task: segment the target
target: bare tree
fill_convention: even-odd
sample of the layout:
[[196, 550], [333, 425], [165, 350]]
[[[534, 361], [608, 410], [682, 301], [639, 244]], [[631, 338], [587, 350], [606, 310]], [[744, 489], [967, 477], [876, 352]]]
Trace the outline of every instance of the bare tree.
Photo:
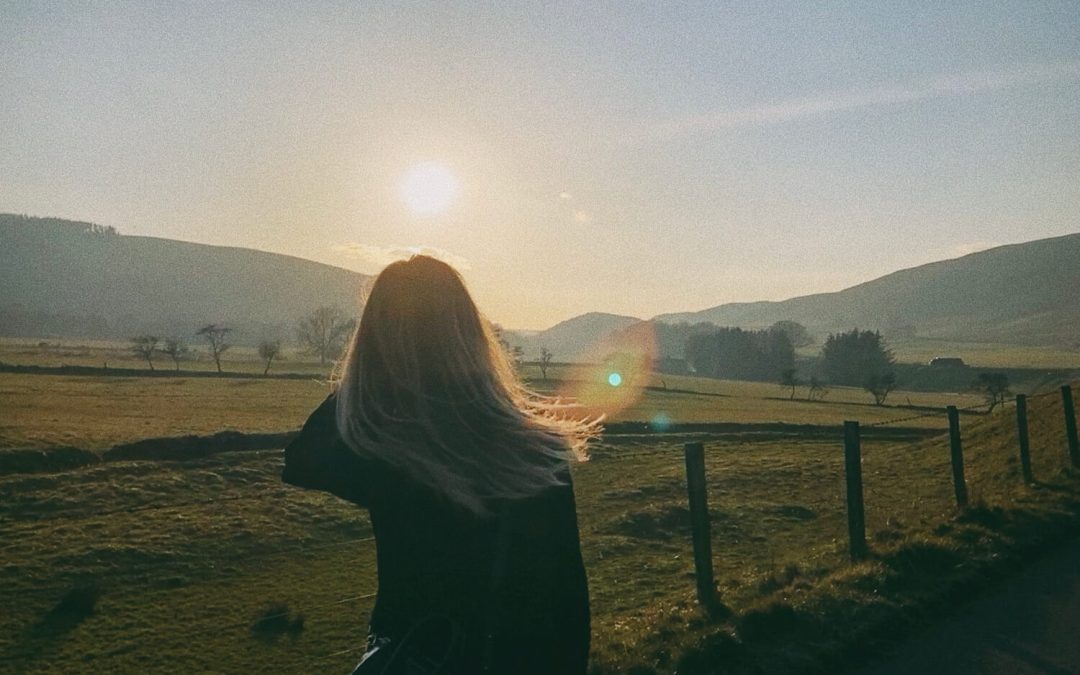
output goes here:
[[268, 374], [269, 369], [272, 362], [280, 353], [280, 340], [263, 340], [258, 347], [258, 354], [265, 362], [264, 377]]
[[982, 392], [989, 406], [988, 412], [992, 412], [998, 404], [1004, 405], [1006, 397], [1011, 395], [1010, 385], [1007, 374], [1001, 373], [991, 373], [980, 373], [977, 378], [972, 384], [972, 388]]
[[505, 337], [504, 330], [500, 324], [492, 323], [491, 326], [492, 331], [497, 341], [507, 354], [509, 354], [511, 349], [509, 341]]
[[545, 347], [542, 347], [540, 351], [540, 356], [538, 364], [541, 371], [542, 379], [547, 382], [547, 371], [553, 357], [552, 353]]
[[789, 400], [793, 400], [796, 387], [800, 386], [802, 382], [797, 375], [797, 370], [794, 368], [788, 368], [781, 373], [780, 384], [782, 386], [790, 389]]
[[179, 371], [179, 361], [186, 356], [190, 350], [181, 338], [177, 337], [173, 337], [165, 340], [161, 351], [168, 355], [174, 361], [175, 371]]
[[322, 365], [335, 358], [340, 354], [345, 342], [355, 325], [355, 319], [347, 319], [340, 308], [331, 306], [325, 306], [317, 309], [310, 315], [302, 319], [299, 325], [298, 334], [299, 340], [311, 353], [319, 356]]
[[868, 376], [864, 381], [863, 388], [873, 396], [876, 405], [880, 406], [884, 404], [888, 396], [896, 387], [896, 379], [893, 373], [889, 372], [884, 374], [877, 374]]
[[196, 331], [195, 335], [205, 338], [210, 347], [212, 356], [219, 374], [222, 372], [221, 363], [221, 355], [233, 345], [226, 341], [228, 335], [232, 329], [219, 324], [208, 324], [203, 326]]
[[152, 360], [154, 354], [158, 349], [160, 341], [159, 337], [147, 334], [143, 334], [132, 338], [132, 351], [137, 355], [145, 359], [152, 371], [155, 370]]
[[518, 345], [512, 345], [506, 337], [505, 332], [501, 325], [492, 323], [491, 327], [497, 341], [505, 353], [507, 357], [514, 366], [519, 368], [522, 366], [524, 358], [524, 349]]
[[816, 399], [819, 400], [823, 399], [827, 395], [828, 390], [825, 382], [815, 376], [811, 376], [808, 385], [808, 400], [812, 401]]

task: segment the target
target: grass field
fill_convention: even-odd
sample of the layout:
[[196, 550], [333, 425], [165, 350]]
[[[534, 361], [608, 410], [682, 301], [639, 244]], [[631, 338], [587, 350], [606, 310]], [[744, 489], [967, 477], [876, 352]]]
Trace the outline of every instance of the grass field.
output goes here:
[[[888, 342], [899, 362], [923, 364], [938, 356], [960, 357], [969, 365], [978, 367], [1059, 369], [1080, 368], [1080, 348], [1026, 346], [994, 343], [957, 342], [923, 339], [895, 339]], [[0, 338], [0, 363], [51, 366], [71, 365], [96, 367], [135, 368], [146, 367], [146, 362], [132, 353], [129, 342], [76, 339]], [[301, 372], [321, 375], [327, 369], [309, 354], [294, 346], [286, 346], [280, 358], [274, 361], [270, 372]], [[264, 369], [253, 346], [236, 346], [226, 352], [227, 369], [240, 372], [261, 373]], [[205, 346], [194, 337], [187, 342], [192, 351], [180, 364], [183, 370], [214, 370], [214, 365]], [[166, 354], [158, 354], [154, 358], [155, 367], [162, 370], [174, 369], [174, 364]], [[820, 344], [798, 350], [801, 357], [814, 357], [820, 353]]]
[[[297, 429], [329, 390], [325, 382], [314, 376], [309, 380], [275, 380], [224, 378], [164, 378], [72, 376], [0, 373], [0, 447], [44, 447], [64, 445], [100, 450], [119, 443], [151, 437], [208, 434], [227, 429], [249, 432], [276, 432]], [[982, 399], [969, 393], [957, 394], [894, 392], [886, 406], [874, 406], [864, 391], [848, 388], [834, 388], [823, 401], [789, 400], [787, 390], [773, 384], [711, 380], [673, 376], [653, 377], [612, 406], [602, 390], [581, 400], [598, 412], [609, 412], [608, 421], [727, 422], [753, 423], [770, 422], [838, 424], [847, 418], [872, 423], [911, 416], [950, 404], [965, 407], [978, 405]], [[533, 381], [538, 390], [554, 393], [561, 388], [575, 392], [574, 382], [555, 379], [561, 374], [555, 368], [550, 382]], [[943, 413], [902, 424], [940, 427], [945, 424]], [[582, 388], [587, 394], [596, 388]]]
[[[375, 589], [371, 533], [364, 513], [329, 496], [285, 488], [279, 481], [280, 451], [223, 455], [191, 463], [119, 462], [59, 474], [11, 476], [0, 479], [0, 526], [5, 541], [0, 583], [9, 610], [0, 621], [0, 656], [31, 672], [69, 672], [84, 668], [113, 672], [146, 672], [167, 662], [184, 671], [234, 672], [254, 668], [279, 672], [346, 671], [357, 653], [336, 653], [360, 645], [371, 600], [359, 597]], [[680, 442], [611, 439], [595, 447], [593, 460], [575, 469], [584, 550], [594, 610], [595, 662], [615, 668], [641, 660], [664, 661], [663, 652], [704, 628], [692, 603], [693, 582]], [[847, 573], [840, 444], [827, 442], [749, 442], [730, 440], [707, 443], [710, 505], [714, 535], [714, 563], [724, 601], [737, 612], [753, 611], [778, 594], [791, 600]], [[896, 547], [912, 537], [929, 536], [953, 514], [946, 445], [941, 438], [901, 446], [870, 442], [864, 445], [868, 528], [874, 547]], [[1031, 493], [1019, 486], [1006, 413], [981, 420], [968, 431], [968, 481], [978, 503], [1007, 505]], [[1050, 485], [1059, 479], [1063, 456], [1053, 398], [1033, 404], [1032, 429], [1036, 471]], [[102, 592], [93, 615], [61, 632], [48, 622], [49, 612], [71, 587], [90, 583]], [[253, 637], [250, 628], [259, 612], [278, 602], [305, 616], [303, 633], [269, 642]], [[657, 631], [667, 629], [668, 641], [656, 642]]]
[[[108, 341], [77, 339], [0, 338], [0, 363], [53, 367], [76, 366], [143, 369], [149, 367], [146, 361], [132, 352], [130, 343]], [[293, 372], [306, 373], [316, 376], [325, 376], [329, 369], [309, 354], [295, 347], [285, 347], [280, 356], [273, 361], [270, 372]], [[223, 371], [262, 374], [266, 364], [259, 358], [256, 348], [249, 346], [233, 346], [222, 355]], [[179, 369], [212, 372], [217, 369], [207, 347], [193, 339], [187, 342], [190, 351], [179, 362]], [[167, 354], [159, 353], [152, 358], [156, 370], [173, 371], [177, 366]]]
[[[375, 583], [374, 552], [366, 514], [330, 496], [288, 488], [280, 483], [281, 452], [228, 453], [189, 462], [113, 462], [60, 473], [0, 476], [0, 598], [8, 610], [0, 616], [0, 672], [240, 672], [347, 672], [359, 655]], [[592, 449], [592, 461], [575, 467], [575, 484], [594, 615], [594, 656], [596, 672], [625, 672], [634, 664], [670, 673], [681, 657], [729, 635], [760, 664], [780, 654], [793, 663], [839, 640], [815, 635], [811, 646], [759, 647], [753, 626], [780, 610], [822, 616], [835, 611], [852, 620], [918, 606], [929, 591], [922, 587], [884, 593], [905, 571], [892, 562], [916, 551], [941, 556], [998, 557], [1011, 540], [985, 524], [955, 521], [946, 440], [941, 437], [905, 444], [863, 441], [868, 531], [875, 558], [854, 567], [847, 562], [841, 440], [762, 440], [736, 435], [705, 437], [716, 578], [731, 617], [710, 621], [695, 608], [681, 437], [607, 437]], [[222, 430], [282, 431], [296, 428], [327, 390], [320, 381], [211, 378], [127, 378], [0, 374], [0, 444], [10, 447], [66, 444], [95, 449], [138, 438]], [[929, 412], [946, 404], [973, 405], [976, 396], [895, 393], [902, 407], [869, 405], [865, 392], [836, 388], [822, 402], [793, 401], [776, 385], [666, 377], [639, 380], [641, 390], [619, 400], [612, 420], [637, 420], [837, 423], [848, 418], [870, 423]], [[1031, 401], [1032, 448], [1039, 485], [1024, 488], [1018, 477], [1012, 409], [966, 415], [963, 420], [969, 489], [977, 509], [1056, 519], [1079, 493], [1066, 470], [1059, 399], [1051, 395]], [[252, 633], [253, 621], [273, 605], [304, 616], [303, 630], [269, 635]], [[79, 586], [99, 592], [94, 612], [73, 613], [62, 599]], [[550, 383], [534, 380], [540, 390], [596, 391], [557, 369]], [[945, 415], [936, 412], [905, 424], [942, 427]]]
[[970, 366], [996, 368], [1042, 368], [1057, 369], [1080, 368], [1080, 343], [1072, 348], [1058, 347], [1038, 347], [991, 343], [975, 343], [920, 339], [916, 340], [890, 340], [890, 346], [899, 362], [927, 364], [931, 359], [941, 356], [960, 357]]

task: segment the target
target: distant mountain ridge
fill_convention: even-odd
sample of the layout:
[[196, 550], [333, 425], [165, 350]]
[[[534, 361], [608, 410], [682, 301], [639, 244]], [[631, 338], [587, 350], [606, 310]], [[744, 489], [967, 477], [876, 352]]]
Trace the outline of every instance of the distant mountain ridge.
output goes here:
[[7, 335], [102, 337], [127, 337], [146, 330], [161, 335], [189, 335], [199, 323], [221, 322], [238, 330], [240, 339], [256, 340], [266, 337], [292, 338], [299, 319], [321, 305], [337, 305], [350, 314], [357, 311], [358, 293], [367, 276], [355, 272], [299, 258], [243, 248], [216, 246], [148, 237], [123, 235], [110, 228], [78, 221], [0, 214], [0, 331]]
[[[298, 319], [320, 305], [338, 305], [350, 313], [357, 311], [358, 290], [369, 277], [355, 272], [294, 257], [260, 251], [119, 234], [111, 228], [78, 221], [0, 214], [0, 335], [126, 338], [140, 331], [184, 335], [203, 323], [223, 321], [255, 341], [264, 336], [292, 337]], [[882, 330], [888, 339], [912, 337], [1027, 345], [1074, 346], [1080, 338], [1080, 233], [1001, 247], [899, 271], [837, 292], [809, 295], [776, 302], [729, 303], [700, 311], [656, 315], [651, 321], [763, 328], [783, 319], [801, 322], [818, 336], [855, 327]], [[537, 332], [505, 331], [508, 341], [523, 347], [526, 360], [537, 359], [541, 348], [550, 349], [556, 361], [591, 360], [599, 357], [642, 319], [591, 311]]]
[[883, 330], [886, 335], [1036, 345], [1074, 345], [1080, 336], [1080, 233], [1068, 235], [993, 248], [960, 257], [901, 270], [840, 291], [804, 296], [776, 302], [729, 303], [700, 311], [658, 315], [655, 320], [670, 323], [707, 321], [718, 325], [762, 328], [780, 320], [795, 320], [819, 334], [857, 327]]

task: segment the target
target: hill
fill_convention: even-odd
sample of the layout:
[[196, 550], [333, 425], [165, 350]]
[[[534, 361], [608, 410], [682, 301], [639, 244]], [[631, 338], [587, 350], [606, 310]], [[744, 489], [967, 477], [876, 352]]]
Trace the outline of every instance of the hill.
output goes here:
[[291, 337], [298, 319], [321, 305], [336, 305], [350, 312], [355, 309], [359, 290], [366, 277], [358, 273], [294, 257], [242, 248], [215, 246], [148, 237], [122, 235], [110, 228], [83, 222], [0, 214], [0, 331], [3, 335], [122, 338], [147, 330], [163, 335], [189, 334], [201, 323], [222, 322], [238, 330], [237, 339], [257, 340], [264, 336]]
[[633, 325], [641, 323], [641, 318], [598, 312], [589, 312], [561, 322], [545, 330], [534, 333], [507, 331], [506, 338], [512, 345], [523, 347], [526, 360], [533, 360], [537, 358], [541, 348], [547, 348], [553, 355], [553, 359], [558, 362], [585, 361], [600, 358], [606, 354], [608, 339]]
[[696, 312], [658, 315], [655, 320], [670, 323], [712, 322], [718, 325], [762, 328], [780, 320], [795, 320], [819, 334], [857, 327], [879, 329], [894, 339], [908, 337], [1034, 345], [1075, 345], [1075, 330], [1080, 320], [1080, 233], [999, 247], [952, 259], [906, 269], [836, 292], [810, 295], [777, 302], [728, 303]]

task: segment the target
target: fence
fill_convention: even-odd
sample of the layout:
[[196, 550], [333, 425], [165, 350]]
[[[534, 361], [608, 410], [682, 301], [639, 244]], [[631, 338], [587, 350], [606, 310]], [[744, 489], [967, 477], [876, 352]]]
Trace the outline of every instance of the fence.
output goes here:
[[[704, 445], [699, 442], [690, 442], [684, 448], [688, 500], [691, 517], [697, 598], [699, 603], [708, 609], [715, 609], [721, 604], [714, 580], [711, 525], [707, 499], [707, 481], [704, 458]], [[857, 421], [846, 421], [843, 426], [844, 469], [849, 559], [856, 562], [865, 559], [869, 553], [867, 542], [860, 426]], [[961, 410], [953, 405], [944, 408], [949, 424], [949, 454], [956, 509], [963, 511], [969, 504], [968, 486], [965, 476], [963, 446], [959, 414]], [[1017, 395], [1015, 399], [1017, 446], [1022, 479], [1026, 483], [1034, 482], [1031, 460], [1027, 405], [1029, 398], [1041, 398], [1058, 394], [1052, 391], [1033, 396]], [[1078, 438], [1075, 409], [1070, 385], [1060, 387], [1063, 411], [1065, 444], [1072, 469], [1080, 469], [1080, 442]], [[935, 412], [876, 423], [870, 426], [885, 425], [927, 417]]]

